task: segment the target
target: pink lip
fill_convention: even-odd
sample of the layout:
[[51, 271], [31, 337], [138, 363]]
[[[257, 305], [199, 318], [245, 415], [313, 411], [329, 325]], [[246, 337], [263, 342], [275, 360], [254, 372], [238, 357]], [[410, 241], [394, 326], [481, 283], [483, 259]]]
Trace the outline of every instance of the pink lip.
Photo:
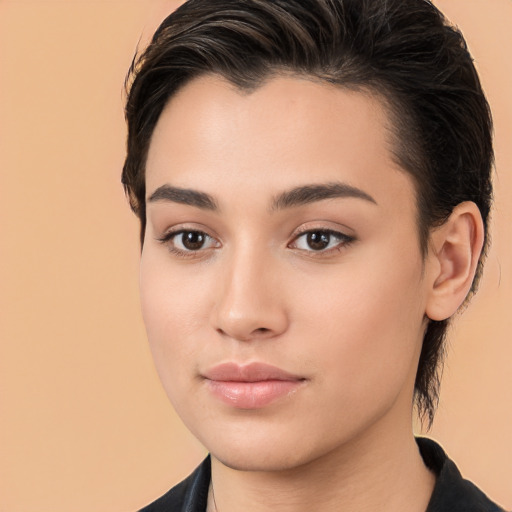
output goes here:
[[241, 365], [234, 363], [225, 363], [214, 367], [205, 372], [203, 376], [211, 392], [224, 403], [242, 409], [255, 409], [263, 407], [275, 401], [296, 391], [306, 380], [302, 377], [291, 374], [277, 367], [263, 363], [253, 363], [246, 365]]

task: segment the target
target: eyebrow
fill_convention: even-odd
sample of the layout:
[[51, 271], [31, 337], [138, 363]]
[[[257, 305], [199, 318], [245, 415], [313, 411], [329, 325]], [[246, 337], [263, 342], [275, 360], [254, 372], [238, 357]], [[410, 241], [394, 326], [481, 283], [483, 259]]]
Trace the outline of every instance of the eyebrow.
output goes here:
[[218, 210], [218, 205], [214, 198], [209, 194], [190, 189], [179, 188], [166, 184], [157, 188], [148, 198], [148, 202], [167, 201], [183, 204], [206, 210], [210, 210], [214, 211]]
[[[272, 200], [270, 211], [280, 210], [304, 205], [323, 200], [335, 198], [353, 198], [362, 199], [371, 203], [377, 204], [374, 198], [359, 188], [344, 183], [334, 182], [323, 184], [312, 184], [295, 187], [278, 195]], [[166, 184], [157, 188], [148, 198], [148, 202], [168, 201], [195, 207], [206, 210], [215, 211], [220, 210], [214, 197], [204, 192], [176, 187]]]
[[377, 205], [376, 200], [366, 192], [356, 187], [344, 183], [336, 182], [322, 184], [313, 184], [300, 186], [284, 192], [275, 197], [271, 205], [271, 210], [279, 210], [304, 205], [323, 200], [335, 198], [355, 198], [364, 200]]

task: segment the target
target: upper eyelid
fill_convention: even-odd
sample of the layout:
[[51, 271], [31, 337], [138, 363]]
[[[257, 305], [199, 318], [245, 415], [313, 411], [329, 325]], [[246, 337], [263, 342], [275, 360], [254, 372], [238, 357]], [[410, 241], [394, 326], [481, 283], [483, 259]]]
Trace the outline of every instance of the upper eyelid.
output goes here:
[[215, 239], [220, 240], [218, 235], [210, 229], [205, 226], [199, 225], [191, 225], [187, 223], [179, 224], [169, 227], [162, 231], [162, 234], [155, 237], [157, 240], [161, 240], [165, 238], [169, 238], [177, 235], [184, 232], [195, 232], [202, 233], [210, 237]]
[[349, 235], [340, 231], [331, 229], [319, 228], [310, 228], [300, 232], [299, 232], [292, 238], [292, 242], [296, 240], [301, 237], [310, 233], [320, 232], [327, 233], [338, 238], [352, 241], [355, 240], [355, 236]]
[[324, 225], [302, 225], [291, 233], [290, 238], [294, 239], [301, 235], [312, 232], [326, 232], [343, 237], [355, 239], [356, 238], [355, 234], [352, 229], [346, 226], [333, 227]]
[[301, 230], [296, 231], [296, 236], [301, 236], [301, 235], [313, 232], [324, 232], [329, 233], [335, 235], [345, 236], [349, 237], [350, 235], [347, 234], [340, 230], [335, 229], [331, 228], [321, 227], [311, 227]]
[[185, 229], [179, 229], [174, 231], [170, 230], [165, 233], [161, 236], [157, 237], [157, 241], [164, 243], [172, 241], [177, 237], [185, 233], [190, 232], [200, 233], [204, 235], [209, 239], [213, 240], [216, 244], [220, 243], [217, 238], [213, 237], [208, 233], [204, 231], [199, 230]]

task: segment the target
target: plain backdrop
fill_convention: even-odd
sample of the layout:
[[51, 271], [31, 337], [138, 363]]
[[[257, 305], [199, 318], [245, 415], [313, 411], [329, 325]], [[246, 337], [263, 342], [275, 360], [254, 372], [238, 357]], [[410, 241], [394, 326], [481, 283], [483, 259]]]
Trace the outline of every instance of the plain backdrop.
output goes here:
[[[138, 223], [127, 206], [119, 180], [124, 155], [123, 80], [139, 38], [142, 45], [166, 14], [179, 3], [159, 0], [50, 1], [0, 0], [0, 453], [0, 512], [119, 512], [137, 510], [187, 475], [204, 456], [204, 450], [186, 431], [165, 398], [152, 364], [139, 311], [138, 292]], [[495, 206], [492, 228], [493, 243], [481, 289], [452, 332], [440, 406], [431, 435], [439, 440], [464, 473], [506, 508], [512, 508], [512, 370], [512, 229], [512, 58], [512, 0], [438, 0], [438, 4], [466, 35], [494, 113], [496, 140]]]

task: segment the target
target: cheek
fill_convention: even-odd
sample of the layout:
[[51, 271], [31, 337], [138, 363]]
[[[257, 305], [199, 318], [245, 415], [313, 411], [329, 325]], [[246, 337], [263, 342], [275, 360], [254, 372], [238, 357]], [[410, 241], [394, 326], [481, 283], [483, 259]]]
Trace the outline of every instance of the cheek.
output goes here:
[[421, 260], [403, 265], [387, 264], [382, 251], [378, 260], [362, 258], [325, 281], [324, 286], [316, 289], [322, 293], [304, 294], [303, 310], [308, 312], [305, 328], [309, 333], [306, 337], [316, 340], [314, 348], [317, 366], [323, 370], [323, 378], [331, 380], [333, 392], [354, 403], [371, 401], [371, 394], [377, 400], [384, 399], [386, 394], [391, 398], [403, 388], [405, 382], [415, 369], [423, 332], [423, 299], [421, 287]]
[[140, 271], [140, 286], [142, 314], [149, 342], [155, 365], [164, 386], [168, 393], [185, 378], [184, 370], [190, 366], [200, 348], [195, 344], [200, 337], [195, 334], [199, 326], [204, 325], [207, 319], [203, 317], [197, 296], [201, 290], [198, 280], [185, 279], [184, 275], [176, 269], [171, 269], [165, 259], [158, 254], [152, 254], [150, 250], [143, 252]]

